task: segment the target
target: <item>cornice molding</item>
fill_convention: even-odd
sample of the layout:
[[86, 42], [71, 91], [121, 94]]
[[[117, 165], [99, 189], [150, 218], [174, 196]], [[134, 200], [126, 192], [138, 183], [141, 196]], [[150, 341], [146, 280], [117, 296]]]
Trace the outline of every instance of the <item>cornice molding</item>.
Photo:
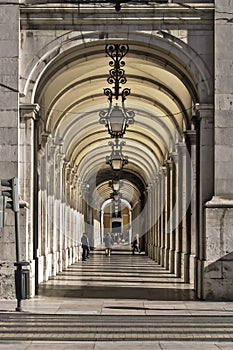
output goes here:
[[191, 4], [187, 6], [181, 4], [171, 3], [161, 4], [149, 2], [148, 4], [124, 3], [120, 12], [116, 12], [114, 6], [99, 4], [57, 3], [45, 2], [42, 4], [36, 4], [36, 1], [30, 1], [30, 4], [26, 2], [20, 4], [21, 24], [21, 28], [25, 29], [29, 28], [34, 29], [60, 27], [64, 29], [69, 26], [75, 26], [96, 25], [105, 23], [110, 26], [113, 22], [121, 24], [130, 24], [145, 25], [157, 23], [175, 24], [198, 23], [202, 26], [208, 24], [213, 23], [213, 13], [214, 5], [205, 3]]

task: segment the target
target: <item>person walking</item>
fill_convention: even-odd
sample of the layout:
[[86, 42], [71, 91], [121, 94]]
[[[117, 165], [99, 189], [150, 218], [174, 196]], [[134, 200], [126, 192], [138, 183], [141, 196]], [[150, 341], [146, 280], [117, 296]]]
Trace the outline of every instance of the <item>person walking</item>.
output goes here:
[[105, 247], [105, 252], [106, 256], [110, 256], [111, 252], [112, 240], [110, 233], [108, 232], [105, 237], [104, 239]]
[[140, 253], [139, 242], [139, 236], [137, 233], [132, 243], [132, 255], [133, 253], [134, 255], [136, 250], [139, 254]]
[[84, 232], [81, 238], [82, 247], [83, 251], [82, 252], [82, 261], [86, 261], [89, 254], [89, 241], [87, 235], [87, 234], [88, 233]]

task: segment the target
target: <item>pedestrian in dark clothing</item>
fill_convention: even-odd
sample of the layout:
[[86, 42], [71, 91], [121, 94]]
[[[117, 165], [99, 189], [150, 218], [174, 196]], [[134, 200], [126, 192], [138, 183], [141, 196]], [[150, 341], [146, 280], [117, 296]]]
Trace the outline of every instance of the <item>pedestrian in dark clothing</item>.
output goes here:
[[135, 253], [136, 250], [139, 254], [140, 253], [139, 242], [139, 235], [137, 234], [134, 239], [132, 243], [132, 254], [136, 254]]
[[110, 256], [112, 243], [114, 242], [112, 242], [112, 238], [110, 234], [111, 233], [107, 233], [104, 239], [105, 247], [105, 252], [106, 256]]
[[81, 237], [82, 249], [83, 249], [82, 254], [82, 261], [86, 261], [89, 254], [89, 241], [86, 233], [84, 231], [82, 238]]

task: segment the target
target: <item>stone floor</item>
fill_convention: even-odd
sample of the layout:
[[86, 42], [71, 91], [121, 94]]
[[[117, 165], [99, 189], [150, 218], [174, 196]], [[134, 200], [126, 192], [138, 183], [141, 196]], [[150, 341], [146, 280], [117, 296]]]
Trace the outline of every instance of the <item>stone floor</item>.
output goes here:
[[126, 252], [116, 251], [110, 257], [106, 257], [101, 251], [91, 255], [90, 260], [83, 262], [81, 260], [54, 278], [40, 286], [40, 295], [29, 300], [22, 301], [23, 312], [15, 312], [16, 300], [0, 300], [0, 350], [57, 350], [90, 349], [99, 350], [112, 349], [140, 349], [181, 350], [186, 349], [233, 350], [233, 302], [211, 302], [195, 300], [191, 285], [184, 285], [182, 281], [142, 254], [133, 256]]

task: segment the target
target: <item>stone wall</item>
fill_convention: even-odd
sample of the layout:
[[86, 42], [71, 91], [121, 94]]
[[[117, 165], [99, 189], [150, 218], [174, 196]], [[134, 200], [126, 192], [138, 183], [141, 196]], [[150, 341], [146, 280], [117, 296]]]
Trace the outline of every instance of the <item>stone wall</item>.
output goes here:
[[[0, 74], [1, 78], [0, 85], [0, 179], [16, 177], [18, 176], [18, 89], [18, 74], [19, 40], [19, 6], [16, 1], [14, 4], [9, 0], [0, 1], [0, 30], [1, 34], [0, 45]], [[14, 288], [12, 288], [14, 283], [13, 274], [14, 268], [11, 257], [15, 257], [14, 226], [14, 218], [8, 209], [7, 225], [4, 229], [0, 229], [0, 276], [1, 282], [0, 293], [0, 297], [12, 297], [14, 294]]]
[[232, 12], [228, 10], [233, 8], [233, 0], [215, 0], [215, 126], [215, 138], [214, 142], [215, 154], [215, 168], [214, 173], [215, 177], [214, 196], [206, 205], [205, 214], [205, 240], [203, 241], [206, 251], [204, 267], [203, 284], [203, 298], [208, 299], [233, 300], [233, 295], [232, 291], [233, 279], [232, 275], [233, 267], [233, 242], [232, 238], [233, 226], [233, 154], [232, 150], [233, 138], [233, 122], [232, 118], [233, 98], [233, 91], [232, 48], [233, 43], [232, 32]]
[[[206, 225], [208, 229], [206, 233], [206, 261], [204, 271], [205, 278], [204, 283], [204, 299], [225, 300], [233, 300], [233, 295], [232, 291], [233, 285], [233, 241], [232, 237], [233, 227], [233, 202], [231, 203], [225, 201], [221, 201], [221, 204], [219, 198], [214, 198], [205, 210], [206, 216]], [[219, 204], [213, 205], [214, 199]]]
[[233, 79], [232, 58], [233, 36], [232, 37], [233, 0], [216, 0], [215, 25], [215, 107], [215, 196], [219, 196], [225, 198], [233, 198], [233, 154], [232, 150], [233, 138], [233, 120], [232, 116], [233, 106]]

